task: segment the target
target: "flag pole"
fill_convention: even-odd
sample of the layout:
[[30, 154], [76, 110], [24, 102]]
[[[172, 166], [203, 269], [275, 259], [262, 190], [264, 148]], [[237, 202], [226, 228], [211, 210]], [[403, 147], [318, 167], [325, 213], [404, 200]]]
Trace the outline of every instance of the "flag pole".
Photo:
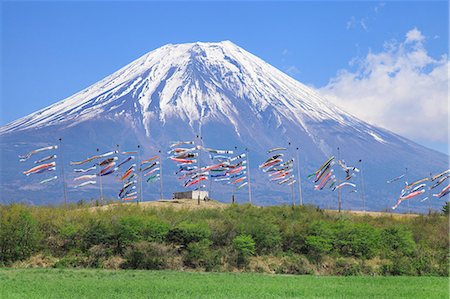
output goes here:
[[361, 158], [359, 161], [360, 162], [361, 180], [361, 197], [363, 205], [363, 210], [364, 214], [366, 212], [365, 199], [364, 181], [363, 162]]
[[59, 138], [60, 159], [61, 167], [61, 171], [63, 186], [64, 205], [67, 206], [67, 195], [65, 175], [64, 167], [64, 163], [62, 145], [62, 138]]
[[[339, 188], [338, 191], [338, 211], [340, 214], [341, 210], [341, 188]], [[338, 163], [340, 159], [340, 149], [341, 148], [337, 147], [338, 155]], [[338, 181], [340, 184], [339, 177], [340, 177], [338, 174]]]
[[297, 154], [297, 164], [298, 182], [298, 186], [299, 194], [300, 206], [304, 205], [303, 204], [303, 199], [301, 185], [300, 167], [299, 156], [299, 147], [296, 148]]
[[[293, 209], [295, 205], [294, 198], [294, 188], [292, 183], [291, 188], [291, 195], [292, 207]], [[289, 155], [292, 155], [291, 146], [291, 142], [288, 142], [289, 154]], [[292, 158], [290, 159], [295, 160], [292, 156], [290, 157]], [[292, 167], [293, 169], [293, 166]]]
[[138, 143], [137, 148], [138, 148], [137, 155], [137, 162], [136, 164], [138, 173], [139, 187], [140, 200], [142, 203], [144, 199], [143, 194], [143, 187], [142, 178], [143, 180], [142, 174], [141, 159], [141, 147]]
[[[405, 168], [405, 179], [407, 184], [409, 184], [408, 181], [408, 168]], [[410, 204], [409, 200], [407, 200], [407, 204], [408, 214], [411, 214]]]
[[247, 177], [248, 185], [248, 189], [249, 203], [252, 204], [252, 196], [251, 189], [250, 174], [250, 170], [249, 153], [249, 149], [247, 148], [245, 148], [247, 159], [247, 169], [248, 179]]
[[292, 207], [293, 208], [295, 207], [294, 196], [294, 184], [292, 184], [291, 187], [291, 193]]
[[[102, 206], [103, 204], [103, 190], [102, 181], [102, 177], [100, 174], [99, 178], [100, 194], [100, 202]], [[97, 153], [99, 152], [99, 148], [96, 149]]]
[[[197, 150], [198, 154], [197, 159], [197, 168], [200, 174], [200, 154], [201, 152], [200, 141], [199, 141], [201, 137], [197, 133], [196, 138], [196, 140], [198, 145], [197, 146]], [[201, 185], [196, 189], [200, 192], [198, 192], [198, 197], [197, 204], [200, 205], [200, 199]], [[200, 127], [201, 128], [199, 124], [199, 129], [200, 131]], [[200, 182], [199, 183], [200, 185]]]
[[[118, 144], [116, 144], [117, 157], [119, 160], [120, 154], [120, 145]], [[119, 201], [121, 202], [122, 201], [119, 196]], [[120, 162], [118, 159], [118, 164]], [[120, 185], [123, 186], [123, 185], [124, 184]]]
[[432, 212], [431, 199], [432, 195], [430, 187], [431, 187], [431, 183], [432, 173], [430, 172], [429, 184], [428, 189], [427, 195], [428, 199], [427, 199], [429, 203], [428, 204], [429, 210], [429, 214], [430, 216]]
[[160, 200], [163, 200], [163, 179], [162, 177], [163, 175], [162, 152], [161, 150], [157, 151], [159, 152], [160, 171]]

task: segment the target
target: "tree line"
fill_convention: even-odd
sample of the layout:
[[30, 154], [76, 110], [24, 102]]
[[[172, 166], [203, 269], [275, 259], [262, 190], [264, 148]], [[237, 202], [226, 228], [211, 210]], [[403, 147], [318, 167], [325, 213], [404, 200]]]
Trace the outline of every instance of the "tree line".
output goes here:
[[13, 204], [0, 207], [0, 266], [13, 267], [68, 267], [122, 269], [163, 269], [209, 271], [246, 271], [270, 273], [334, 275], [425, 275], [448, 276], [449, 219], [447, 204], [446, 212], [414, 217], [400, 217], [393, 215], [377, 217], [346, 214], [329, 213], [311, 205], [292, 208], [287, 206], [259, 207], [248, 205], [231, 205], [222, 209], [199, 209], [143, 208], [136, 205], [121, 205], [99, 208], [86, 206], [56, 207], [33, 207]]

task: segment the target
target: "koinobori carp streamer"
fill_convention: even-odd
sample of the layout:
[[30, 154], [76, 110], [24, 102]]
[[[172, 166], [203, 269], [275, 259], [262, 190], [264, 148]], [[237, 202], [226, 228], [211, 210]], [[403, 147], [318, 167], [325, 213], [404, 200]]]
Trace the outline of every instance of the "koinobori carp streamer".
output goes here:
[[170, 146], [170, 148], [176, 147], [182, 145], [190, 145], [194, 144], [194, 141], [179, 141], [172, 143]]
[[447, 195], [448, 193], [449, 195], [450, 189], [450, 184], [448, 185], [444, 188], [443, 187], [442, 191], [437, 194], [433, 194], [434, 197], [441, 198]]
[[266, 152], [269, 154], [276, 151], [282, 151], [287, 150], [286, 148], [282, 147], [276, 147], [271, 149], [270, 149]]
[[83, 176], [75, 177], [73, 180], [73, 181], [88, 180], [94, 179], [98, 176], [96, 175], [81, 175]]
[[28, 170], [23, 172], [23, 174], [27, 175], [35, 173], [40, 170], [45, 169], [56, 166], [56, 163], [54, 162], [50, 162], [52, 163], [43, 164], [36, 166]]
[[333, 156], [331, 157], [324, 163], [323, 164], [321, 167], [312, 174], [308, 175], [308, 178], [310, 178], [320, 173], [322, 170], [323, 169], [334, 160], [335, 157]]
[[334, 191], [343, 187], [346, 186], [356, 187], [356, 185], [352, 183], [348, 182], [344, 182], [336, 186], [332, 189]]
[[106, 176], [111, 174], [118, 170], [118, 168], [116, 167], [114, 168], [109, 170], [109, 171], [99, 174], [97, 175], [100, 176]]
[[34, 161], [34, 164], [38, 164], [49, 160], [56, 159], [57, 157], [57, 155], [52, 155], [48, 156], [36, 161]]
[[73, 171], [77, 173], [84, 173], [94, 170], [96, 170], [97, 167], [95, 166], [90, 167], [85, 169], [74, 169]]
[[49, 146], [37, 149], [31, 151], [25, 155], [19, 156], [20, 161], [23, 162], [27, 160], [33, 155], [40, 152], [49, 150], [53, 150], [58, 149], [58, 146], [56, 145], [52, 146]]
[[448, 174], [450, 173], [450, 169], [448, 170], [446, 170], [432, 177], [431, 176], [431, 181], [436, 181], [434, 180], [438, 179], [444, 175]]
[[387, 181], [388, 184], [392, 183], [401, 179], [406, 176], [404, 175], [406, 174], [401, 174], [403, 175], [400, 175], [394, 178]]
[[74, 188], [84, 187], [84, 186], [96, 184], [96, 181], [87, 181], [85, 182], [84, 182], [78, 185], [74, 186]]
[[99, 155], [95, 155], [84, 160], [80, 161], [72, 161], [71, 160], [70, 165], [81, 165], [96, 159], [102, 158], [113, 155], [114, 154], [118, 153], [118, 151], [112, 151]]
[[431, 190], [439, 186], [440, 185], [446, 180], [450, 177], [450, 175], [445, 175], [447, 176], [442, 176], [437, 182], [430, 187], [430, 191]]
[[53, 176], [53, 177], [46, 179], [45, 179], [41, 181], [40, 180], [40, 184], [45, 184], [52, 181], [56, 180], [58, 177], [59, 176]]
[[400, 204], [402, 202], [409, 199], [417, 196], [424, 193], [426, 191], [422, 189], [408, 194], [400, 197], [397, 201], [397, 202], [392, 208], [392, 209], [396, 209]]
[[143, 165], [153, 161], [159, 158], [159, 156], [157, 155], [155, 156], [154, 156], [148, 159], [142, 161], [140, 164]]
[[112, 157], [108, 158], [96, 164], [99, 166], [103, 166], [102, 167], [107, 165], [113, 162], [113, 161], [117, 161], [119, 159], [116, 157]]

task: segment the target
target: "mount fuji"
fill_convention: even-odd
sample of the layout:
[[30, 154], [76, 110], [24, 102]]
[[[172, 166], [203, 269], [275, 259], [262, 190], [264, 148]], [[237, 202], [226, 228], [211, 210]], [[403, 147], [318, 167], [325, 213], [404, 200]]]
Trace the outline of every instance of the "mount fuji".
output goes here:
[[[359, 193], [342, 192], [343, 209], [363, 209], [363, 203], [367, 209], [384, 210], [395, 203], [403, 183], [387, 185], [385, 181], [408, 170], [408, 180], [412, 181], [446, 169], [449, 161], [449, 156], [424, 147], [384, 129], [373, 126], [347, 113], [320, 96], [313, 90], [229, 41], [214, 43], [197, 43], [166, 45], [144, 55], [111, 75], [66, 99], [0, 127], [1, 147], [1, 202], [27, 202], [33, 204], [53, 204], [62, 202], [61, 183], [56, 182], [45, 186], [38, 184], [39, 179], [22, 175], [25, 165], [19, 162], [17, 156], [37, 147], [55, 144], [62, 138], [63, 159], [68, 186], [68, 201], [73, 202], [98, 196], [98, 189], [94, 186], [83, 190], [73, 189], [73, 175], [67, 161], [81, 160], [95, 153], [97, 148], [104, 152], [116, 149], [117, 145], [126, 150], [136, 149], [138, 143], [142, 148], [142, 155], [149, 156], [158, 152], [166, 153], [171, 141], [195, 139], [198, 135], [205, 146], [216, 148], [235, 149], [239, 152], [248, 148], [250, 160], [253, 197], [256, 204], [277, 204], [290, 203], [291, 189], [270, 184], [256, 166], [264, 160], [266, 149], [284, 145], [295, 158], [298, 147], [304, 202], [325, 207], [336, 207], [337, 194], [325, 190], [318, 192], [313, 190], [313, 183], [306, 181], [306, 175], [312, 172], [331, 155], [336, 155], [339, 146], [340, 157], [350, 164], [364, 169], [355, 179]], [[164, 198], [181, 188], [174, 175], [175, 165], [164, 158]], [[230, 200], [231, 188], [213, 183], [211, 196], [225, 202]], [[423, 203], [413, 199], [410, 203], [412, 210], [423, 211], [429, 207], [438, 208], [444, 204], [433, 198]], [[111, 177], [104, 181], [106, 197], [115, 198], [120, 187], [115, 178]], [[159, 197], [159, 186], [144, 183], [145, 200], [153, 200]], [[248, 201], [243, 188], [237, 195], [238, 202]], [[398, 210], [403, 211], [407, 208], [405, 203]]]

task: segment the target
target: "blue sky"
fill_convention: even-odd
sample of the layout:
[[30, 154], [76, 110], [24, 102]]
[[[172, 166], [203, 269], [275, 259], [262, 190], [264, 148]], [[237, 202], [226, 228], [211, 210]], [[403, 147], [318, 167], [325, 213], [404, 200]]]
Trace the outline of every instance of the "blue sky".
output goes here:
[[[342, 100], [344, 90], [352, 89], [364, 96], [364, 86], [378, 84], [379, 80], [366, 74], [376, 69], [374, 65], [367, 66], [373, 54], [384, 57], [386, 53], [402, 62], [404, 55], [417, 52], [430, 58], [418, 66], [401, 65], [408, 79], [408, 71], [431, 80], [439, 81], [439, 76], [431, 75], [434, 70], [448, 63], [448, 57], [441, 57], [448, 53], [448, 2], [227, 2], [142, 2], [1, 2], [2, 81], [0, 126], [67, 97], [108, 75], [147, 52], [168, 43], [230, 40], [304, 83], [319, 89], [355, 115], [443, 152], [448, 152], [448, 130], [444, 133], [431, 136], [417, 135], [414, 126], [437, 126], [446, 115], [429, 112], [427, 122], [405, 123], [411, 132], [400, 125], [405, 111], [399, 106], [398, 113], [389, 118], [400, 117], [399, 124], [395, 124], [380, 117], [382, 110], [370, 116], [364, 108], [371, 103], [362, 101], [358, 104], [358, 94], [354, 94], [351, 102]], [[441, 105], [448, 100], [440, 93], [433, 95]], [[414, 99], [421, 95], [405, 93], [399, 97]], [[379, 103], [391, 95], [379, 94]], [[366, 78], [352, 86], [361, 76]], [[418, 102], [426, 100], [422, 93]], [[392, 46], [397, 48], [397, 52], [392, 51]], [[404, 90], [415, 89], [404, 86]]]

